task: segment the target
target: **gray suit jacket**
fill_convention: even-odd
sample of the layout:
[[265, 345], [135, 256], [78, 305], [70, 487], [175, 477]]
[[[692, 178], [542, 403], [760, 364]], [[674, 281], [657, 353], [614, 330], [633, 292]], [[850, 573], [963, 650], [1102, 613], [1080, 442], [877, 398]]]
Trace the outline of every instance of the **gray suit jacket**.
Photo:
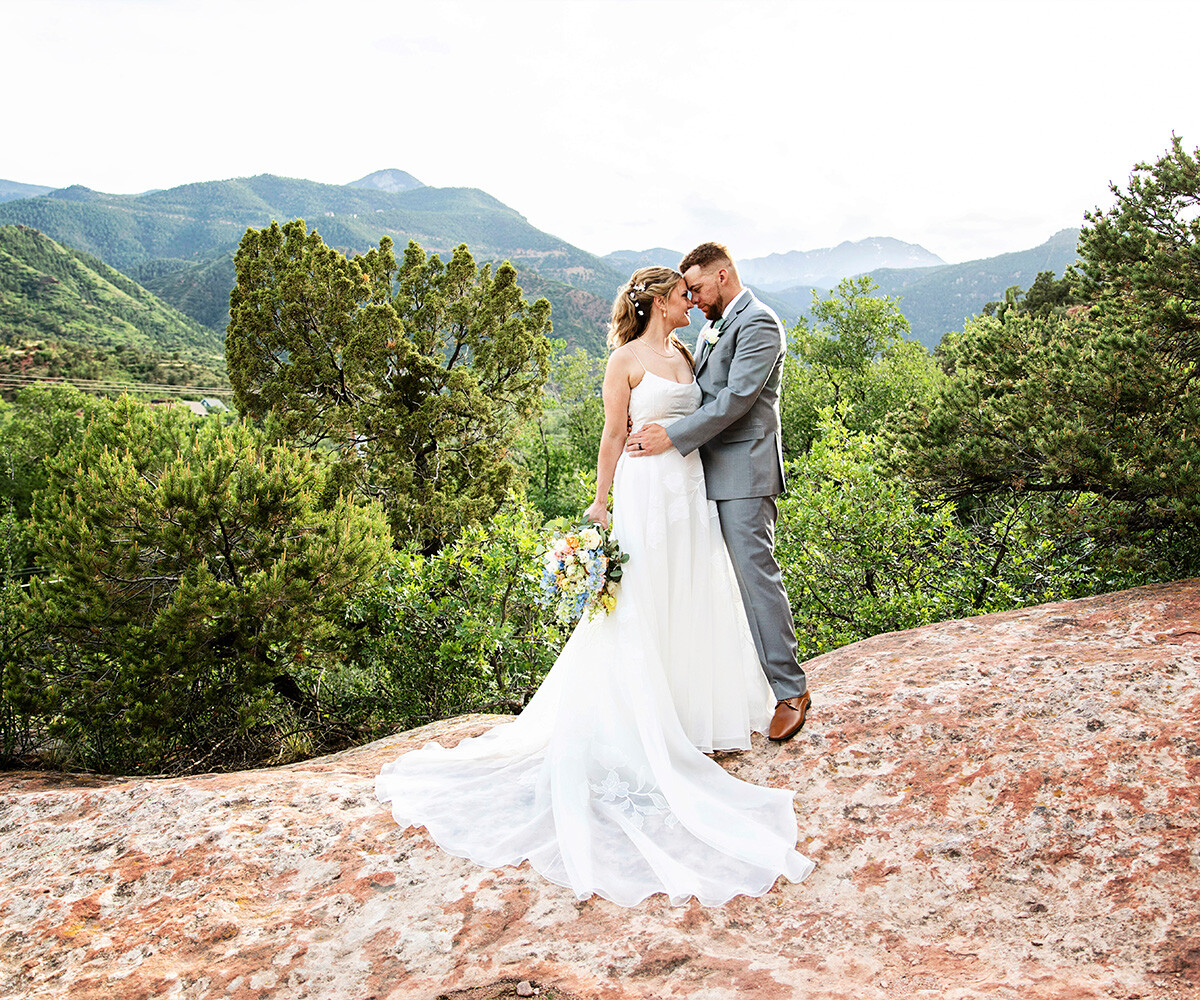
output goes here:
[[700, 448], [709, 499], [724, 500], [777, 495], [783, 491], [784, 481], [779, 402], [786, 342], [785, 330], [775, 313], [751, 294], [743, 297], [725, 323], [714, 346], [702, 349], [696, 364], [696, 380], [703, 394], [700, 409], [665, 428], [675, 447], [684, 455]]

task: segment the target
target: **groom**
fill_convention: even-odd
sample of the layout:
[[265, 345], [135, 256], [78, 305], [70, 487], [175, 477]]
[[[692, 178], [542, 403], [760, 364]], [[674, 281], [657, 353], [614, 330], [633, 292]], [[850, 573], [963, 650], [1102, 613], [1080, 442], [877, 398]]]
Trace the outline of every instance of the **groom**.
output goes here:
[[739, 585], [759, 661], [778, 701], [768, 732], [769, 740], [787, 741], [803, 727], [810, 704], [804, 671], [798, 664], [793, 618], [774, 552], [775, 498], [784, 488], [779, 401], [786, 340], [779, 318], [742, 285], [727, 248], [712, 242], [701, 244], [684, 257], [679, 267], [693, 303], [710, 320], [697, 344], [695, 378], [702, 391], [701, 408], [669, 425], [649, 424], [628, 438], [625, 451], [632, 457], [659, 454], [673, 447], [685, 455], [699, 448], [704, 467], [708, 497], [716, 501], [723, 535]]

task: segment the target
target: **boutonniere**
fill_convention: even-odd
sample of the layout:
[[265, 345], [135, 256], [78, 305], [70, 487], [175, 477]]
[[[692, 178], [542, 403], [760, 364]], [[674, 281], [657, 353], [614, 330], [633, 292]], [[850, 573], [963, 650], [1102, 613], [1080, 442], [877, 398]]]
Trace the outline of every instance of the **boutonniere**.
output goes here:
[[704, 332], [705, 341], [710, 347], [715, 345], [721, 334], [721, 324], [718, 320], [718, 323], [712, 325]]

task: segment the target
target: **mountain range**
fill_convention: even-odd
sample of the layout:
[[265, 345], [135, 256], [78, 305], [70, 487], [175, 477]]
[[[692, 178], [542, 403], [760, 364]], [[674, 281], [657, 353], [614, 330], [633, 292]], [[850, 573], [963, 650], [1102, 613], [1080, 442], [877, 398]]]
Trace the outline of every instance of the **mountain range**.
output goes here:
[[0, 223], [21, 224], [41, 230], [59, 243], [95, 255], [215, 329], [224, 330], [233, 275], [232, 256], [247, 228], [301, 217], [330, 245], [346, 253], [363, 253], [389, 235], [401, 250], [413, 239], [427, 251], [448, 254], [458, 243], [467, 243], [478, 262], [511, 260], [528, 295], [545, 295], [554, 307], [555, 335], [593, 350], [600, 348], [612, 297], [623, 278], [597, 257], [530, 225], [519, 213], [478, 189], [428, 187], [400, 170], [377, 171], [349, 185], [332, 185], [270, 175], [199, 183], [133, 195], [104, 194], [79, 185], [0, 203]]
[[[401, 250], [411, 238], [428, 251], [444, 254], [465, 241], [478, 262], [508, 260], [517, 268], [527, 298], [547, 297], [553, 305], [554, 335], [590, 351], [601, 351], [613, 296], [632, 270], [648, 262], [675, 267], [683, 254], [666, 248], [594, 255], [531, 225], [520, 213], [477, 188], [431, 188], [404, 171], [387, 168], [341, 186], [269, 175], [197, 183], [131, 195], [105, 194], [79, 185], [56, 189], [0, 180], [0, 222], [36, 228], [64, 247], [89, 254], [130, 277], [181, 312], [223, 336], [233, 278], [233, 255], [246, 228], [301, 217], [329, 244], [346, 253], [365, 252], [387, 234]], [[1075, 230], [1065, 230], [1034, 250], [960, 264], [947, 264], [924, 247], [881, 236], [810, 251], [794, 251], [738, 261], [743, 279], [789, 323], [809, 312], [814, 288], [823, 296], [843, 278], [869, 272], [885, 294], [898, 295], [915, 337], [930, 347], [1014, 283], [1028, 288], [1039, 270], [1061, 271], [1074, 260]]]
[[757, 289], [768, 291], [783, 291], [802, 286], [832, 289], [845, 277], [871, 272], [881, 268], [922, 269], [945, 264], [943, 260], [924, 248], [888, 237], [876, 237], [853, 242], [844, 242], [835, 247], [808, 251], [791, 251], [743, 261], [738, 265], [743, 281]]
[[1041, 271], [1051, 271], [1059, 278], [1077, 259], [1078, 227], [1059, 231], [1042, 244], [1030, 249], [967, 262], [914, 269], [880, 268], [868, 272], [878, 285], [880, 293], [900, 298], [900, 309], [909, 321], [913, 337], [933, 349], [946, 332], [961, 330], [965, 319], [981, 312], [986, 302], [1003, 300], [1006, 289], [1015, 285], [1027, 291]]
[[[789, 325], [800, 317], [810, 317], [814, 295], [826, 299], [843, 278], [867, 274], [876, 282], [878, 294], [896, 297], [911, 329], [910, 336], [932, 350], [937, 347], [945, 333], [960, 330], [967, 318], [980, 313], [988, 302], [1002, 300], [1006, 289], [1016, 284], [1026, 291], [1041, 271], [1052, 271], [1059, 277], [1075, 260], [1079, 229], [1064, 229], [1036, 248], [955, 264], [947, 264], [921, 247], [889, 238], [874, 238], [809, 252], [797, 251], [738, 262], [740, 277]], [[618, 270], [630, 271], [646, 265], [677, 266], [683, 254], [665, 247], [642, 251], [618, 251], [603, 257]], [[896, 261], [910, 261], [906, 266], [897, 266]]]

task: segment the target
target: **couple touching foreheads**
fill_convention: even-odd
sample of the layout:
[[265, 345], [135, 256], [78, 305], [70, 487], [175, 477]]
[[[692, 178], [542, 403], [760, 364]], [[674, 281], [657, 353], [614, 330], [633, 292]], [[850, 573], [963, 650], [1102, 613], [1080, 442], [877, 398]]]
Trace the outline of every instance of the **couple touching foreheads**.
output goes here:
[[[608, 525], [608, 490], [613, 494], [612, 527], [628, 559], [612, 614], [581, 620], [530, 703], [518, 718], [447, 750], [432, 742], [383, 768], [375, 788], [401, 826], [424, 825], [442, 848], [490, 867], [528, 862], [545, 877], [585, 898], [594, 893], [628, 907], [659, 891], [678, 904], [694, 895], [704, 905], [719, 905], [737, 894], [762, 895], [782, 875], [799, 882], [814, 866], [795, 850], [797, 831], [791, 791], [754, 786], [730, 776], [707, 753], [751, 748], [751, 731], [782, 742], [801, 730], [810, 704], [790, 610], [774, 553], [775, 499], [784, 486], [779, 402], [786, 336], [777, 316], [742, 285], [727, 248], [706, 242], [685, 256], [678, 270], [652, 266], [636, 270], [614, 301], [603, 391], [605, 422], [597, 463], [597, 493], [585, 517]], [[708, 318], [693, 356], [675, 334], [695, 306]]]

